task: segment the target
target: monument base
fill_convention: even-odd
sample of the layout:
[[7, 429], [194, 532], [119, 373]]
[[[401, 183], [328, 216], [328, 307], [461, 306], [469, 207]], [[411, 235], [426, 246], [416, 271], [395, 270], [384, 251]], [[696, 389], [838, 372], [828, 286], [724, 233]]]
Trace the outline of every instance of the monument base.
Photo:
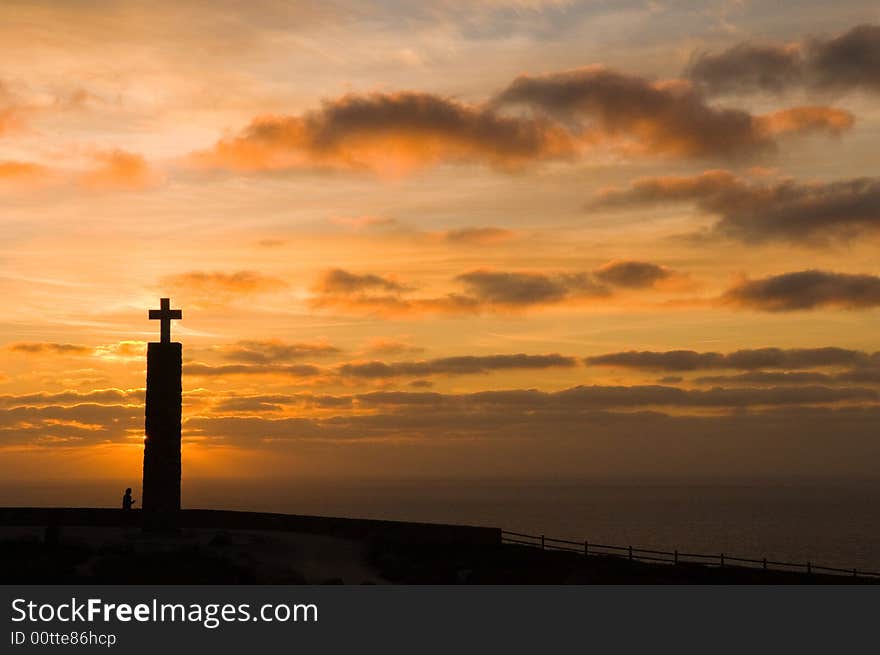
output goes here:
[[142, 499], [143, 517], [143, 529], [150, 531], [172, 531], [177, 529], [180, 506], [181, 471], [182, 367], [182, 344], [174, 342], [148, 343], [145, 419], [145, 437]]

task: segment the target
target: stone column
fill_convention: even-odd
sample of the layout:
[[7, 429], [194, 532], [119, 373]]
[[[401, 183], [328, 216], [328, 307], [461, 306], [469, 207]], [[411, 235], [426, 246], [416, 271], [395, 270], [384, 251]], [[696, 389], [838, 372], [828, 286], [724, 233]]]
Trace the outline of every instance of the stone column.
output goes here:
[[175, 530], [180, 509], [181, 487], [182, 347], [181, 343], [174, 342], [162, 343], [152, 342], [148, 344], [145, 421], [145, 435], [142, 502], [143, 525], [145, 530], [156, 531]]

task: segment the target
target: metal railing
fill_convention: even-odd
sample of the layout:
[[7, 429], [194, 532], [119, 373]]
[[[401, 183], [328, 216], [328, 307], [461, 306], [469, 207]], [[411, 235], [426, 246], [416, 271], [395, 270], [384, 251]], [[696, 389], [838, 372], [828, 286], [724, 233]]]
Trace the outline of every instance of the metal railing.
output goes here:
[[724, 553], [712, 554], [657, 550], [627, 546], [601, 544], [587, 541], [580, 542], [502, 530], [502, 543], [514, 544], [548, 550], [574, 552], [586, 556], [604, 556], [621, 558], [636, 561], [656, 562], [674, 565], [687, 563], [721, 567], [732, 566], [766, 570], [814, 573], [860, 577], [880, 578], [880, 572], [817, 565], [809, 561], [803, 563], [783, 562], [765, 558], [759, 559], [732, 556]]

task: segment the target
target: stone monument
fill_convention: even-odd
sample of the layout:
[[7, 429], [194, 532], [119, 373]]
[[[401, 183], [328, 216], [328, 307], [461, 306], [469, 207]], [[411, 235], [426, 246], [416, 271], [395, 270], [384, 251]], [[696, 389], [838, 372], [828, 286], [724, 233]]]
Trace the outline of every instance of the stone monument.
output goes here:
[[170, 341], [171, 320], [182, 318], [182, 310], [171, 310], [169, 298], [161, 298], [159, 310], [149, 310], [149, 320], [160, 320], [160, 341], [148, 343], [147, 360], [144, 457], [142, 501], [143, 529], [149, 531], [176, 531], [181, 497], [181, 429], [182, 407], [182, 343]]

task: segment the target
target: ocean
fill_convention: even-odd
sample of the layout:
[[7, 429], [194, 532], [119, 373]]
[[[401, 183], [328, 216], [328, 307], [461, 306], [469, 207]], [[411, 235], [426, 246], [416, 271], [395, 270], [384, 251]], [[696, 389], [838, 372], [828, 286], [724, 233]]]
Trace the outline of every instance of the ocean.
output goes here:
[[[184, 506], [194, 507], [482, 525], [536, 535], [614, 545], [760, 558], [880, 571], [880, 481], [699, 482], [695, 483], [648, 482], [415, 480], [375, 481], [221, 481], [197, 480], [184, 483]], [[120, 482], [16, 484], [0, 483], [0, 506], [116, 506], [125, 484]]]

